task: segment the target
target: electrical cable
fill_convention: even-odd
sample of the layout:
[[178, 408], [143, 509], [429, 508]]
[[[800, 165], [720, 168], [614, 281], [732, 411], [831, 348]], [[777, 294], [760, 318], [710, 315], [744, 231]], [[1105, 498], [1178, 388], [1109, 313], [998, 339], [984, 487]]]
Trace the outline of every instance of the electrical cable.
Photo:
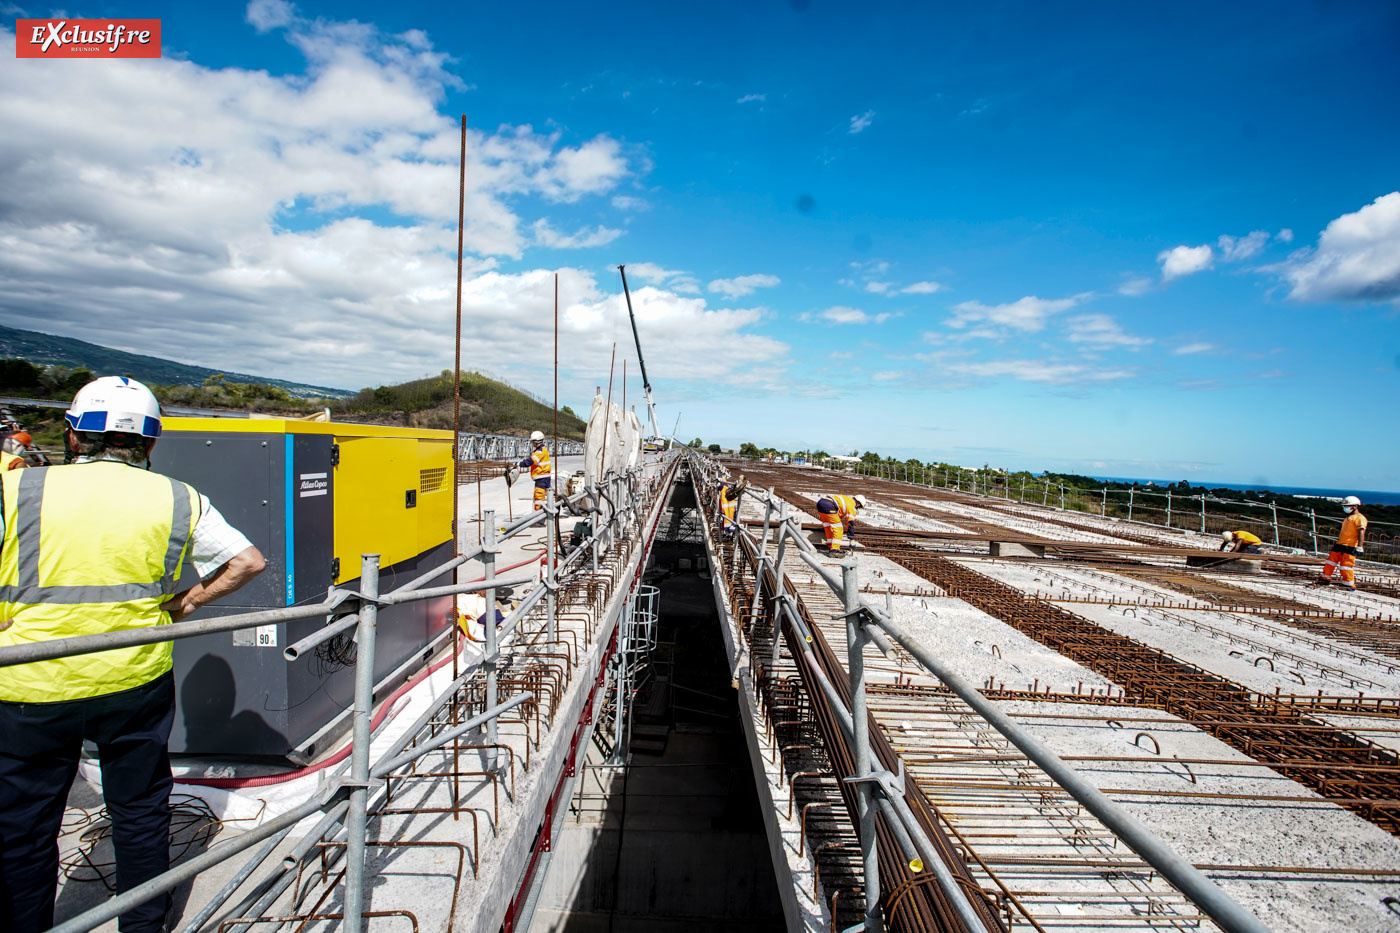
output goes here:
[[[111, 813], [105, 805], [95, 808], [70, 807], [65, 812], [60, 837], [77, 835], [78, 845], [60, 860], [60, 870], [66, 879], [80, 883], [101, 882], [108, 891], [115, 892], [116, 857], [108, 857], [105, 851], [101, 859], [95, 856], [98, 846], [112, 836]], [[266, 808], [266, 800], [255, 816], [236, 819], [220, 819], [207, 802], [197, 796], [186, 794], [172, 794], [169, 801], [171, 820], [169, 832], [170, 862], [176, 863], [198, 846], [213, 840], [226, 824], [259, 820]]]

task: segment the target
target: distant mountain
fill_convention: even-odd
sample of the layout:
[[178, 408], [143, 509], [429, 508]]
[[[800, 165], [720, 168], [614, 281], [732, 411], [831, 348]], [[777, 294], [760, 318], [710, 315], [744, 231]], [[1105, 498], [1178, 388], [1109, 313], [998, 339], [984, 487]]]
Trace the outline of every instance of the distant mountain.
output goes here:
[[232, 382], [255, 383], [279, 386], [298, 398], [325, 398], [342, 399], [355, 395], [353, 391], [297, 383], [275, 378], [210, 369], [123, 351], [74, 339], [0, 325], [0, 358], [21, 358], [38, 365], [55, 365], [73, 368], [84, 367], [99, 375], [117, 374], [126, 375], [143, 382], [162, 385], [202, 385], [206, 379], [221, 372]]

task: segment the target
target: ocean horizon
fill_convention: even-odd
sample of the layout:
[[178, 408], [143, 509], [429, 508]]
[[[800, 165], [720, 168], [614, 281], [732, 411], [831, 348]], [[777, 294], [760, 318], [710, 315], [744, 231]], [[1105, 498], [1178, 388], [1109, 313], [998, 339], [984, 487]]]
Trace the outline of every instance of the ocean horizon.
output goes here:
[[[1348, 495], [1357, 495], [1363, 504], [1390, 505], [1400, 505], [1400, 492], [1350, 489], [1344, 490], [1316, 487], [1254, 484], [1187, 480], [1195, 486], [1211, 489], [1228, 489], [1240, 491], [1263, 491], [1277, 494], [1340, 499]], [[1104, 481], [1144, 485], [1151, 483], [1156, 486], [1174, 485], [1175, 481], [1146, 478], [1096, 476], [1092, 477]]]

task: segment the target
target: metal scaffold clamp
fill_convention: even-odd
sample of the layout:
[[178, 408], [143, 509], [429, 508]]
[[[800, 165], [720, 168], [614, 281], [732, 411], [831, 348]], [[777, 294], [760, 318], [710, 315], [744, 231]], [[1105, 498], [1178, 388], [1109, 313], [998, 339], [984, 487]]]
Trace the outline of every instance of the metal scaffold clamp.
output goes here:
[[862, 783], [871, 783], [879, 787], [888, 799], [897, 799], [903, 797], [906, 784], [903, 759], [897, 761], [898, 770], [896, 774], [886, 770], [874, 770], [864, 775], [854, 775], [843, 778], [843, 782], [854, 785], [858, 785]]

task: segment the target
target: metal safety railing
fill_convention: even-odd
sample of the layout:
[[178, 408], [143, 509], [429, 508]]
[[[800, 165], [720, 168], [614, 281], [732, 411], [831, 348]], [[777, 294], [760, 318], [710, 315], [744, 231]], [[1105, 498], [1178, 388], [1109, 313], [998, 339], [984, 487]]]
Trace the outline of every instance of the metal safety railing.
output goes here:
[[[897, 773], [873, 765], [863, 652], [869, 643], [889, 652], [895, 642], [1176, 888], [1228, 933], [1263, 933], [1268, 929], [1196, 868], [1019, 725], [894, 620], [892, 614], [861, 596], [858, 560], [853, 553], [841, 562], [835, 574], [801, 529], [801, 515], [772, 491], [744, 490], [765, 511], [760, 535], [741, 524], [721, 522], [717, 490], [722, 467], [688, 450], [689, 464], [708, 505], [711, 528], [728, 528], [759, 556], [759, 580], [768, 574], [778, 581], [778, 592], [771, 594], [775, 607], [772, 652], [776, 663], [781, 628], [789, 626], [802, 653], [810, 655], [813, 636], [791, 598], [782, 592], [782, 564], [790, 548], [842, 602], [846, 621], [850, 703], [846, 701], [813, 658], [810, 667], [848, 742], [855, 746], [855, 772], [843, 780], [856, 785], [860, 797], [858, 834], [864, 871], [865, 911], [862, 929], [870, 933], [883, 929], [875, 820], [877, 812], [885, 819], [906, 859], [931, 868], [941, 893], [965, 928], [978, 931], [988, 929], [906, 799], [903, 761], [897, 762]], [[777, 541], [777, 558], [768, 556], [769, 541]]]
[[[254, 874], [301, 820], [321, 816], [286, 858], [256, 884], [229, 915], [258, 914], [276, 902], [318, 847], [336, 846], [330, 857], [344, 859], [343, 930], [359, 933], [364, 919], [367, 821], [387, 801], [384, 778], [484, 726], [487, 731], [486, 748], [501, 748], [496, 726], [502, 715], [540, 700], [530, 689], [501, 696], [498, 668], [502, 649], [538, 635], [541, 644], [559, 643], [559, 593], [577, 575], [598, 575], [601, 556], [633, 540], [644, 517], [636, 504], [649, 492], [644, 465], [613, 475], [566, 499], [556, 499], [552, 488], [543, 507], [497, 531], [494, 513], [484, 513], [484, 541], [389, 592], [379, 593], [379, 555], [364, 554], [359, 591], [333, 586], [319, 603], [146, 628], [122, 630], [0, 648], [0, 667], [242, 630], [288, 621], [324, 617], [327, 625], [283, 651], [288, 662], [338, 634], [355, 630], [354, 697], [349, 758], [316, 793], [272, 819], [53, 927], [60, 933], [88, 931], [261, 843], [250, 859], [180, 929], [192, 933], [205, 925]], [[404, 732], [396, 747], [371, 760], [371, 743], [384, 724], [375, 725], [375, 640], [379, 608], [432, 598], [481, 593], [487, 607], [483, 654], [466, 668], [456, 672], [457, 644], [452, 645], [455, 678]], [[545, 530], [544, 572], [497, 576], [496, 559], [502, 542], [542, 526]], [[561, 514], [593, 515], [591, 534], [559, 560], [556, 554]], [[481, 580], [430, 587], [425, 583], [473, 562], [481, 564]], [[490, 624], [500, 588], [529, 588], [498, 625]], [[460, 713], [468, 684], [480, 680], [480, 713], [464, 719]], [[424, 647], [436, 651], [458, 628], [455, 618]], [[443, 729], [434, 719], [450, 708], [453, 718]], [[326, 914], [308, 919], [342, 919]]]
[[[1200, 493], [1185, 493], [1162, 487], [1083, 488], [1026, 476], [1008, 476], [1002, 473], [884, 462], [811, 461], [810, 465], [918, 486], [947, 489], [1014, 504], [1025, 504], [1080, 513], [1147, 528], [1213, 534], [1228, 530], [1250, 530], [1266, 544], [1321, 556], [1337, 538], [1343, 520], [1334, 516], [1280, 506], [1275, 502], [1217, 497]], [[1368, 527], [1364, 561], [1400, 565], [1400, 524], [1371, 520]]]

